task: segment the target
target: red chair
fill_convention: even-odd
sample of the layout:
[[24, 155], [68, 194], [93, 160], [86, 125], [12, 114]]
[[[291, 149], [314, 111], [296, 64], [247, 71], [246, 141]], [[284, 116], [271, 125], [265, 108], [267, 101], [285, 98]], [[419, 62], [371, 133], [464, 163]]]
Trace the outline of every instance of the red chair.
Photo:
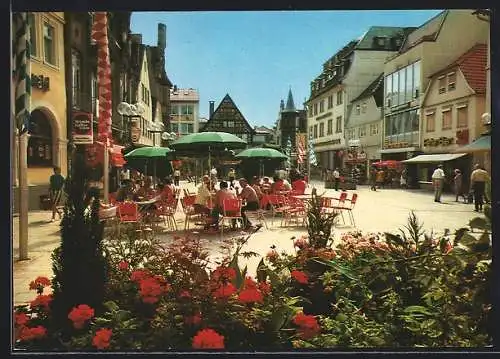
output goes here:
[[291, 220], [295, 218], [297, 225], [299, 224], [299, 220], [301, 220], [303, 225], [306, 223], [307, 218], [306, 213], [305, 206], [303, 201], [294, 197], [289, 197], [288, 202], [283, 214], [283, 218], [282, 225], [286, 225], [291, 223]]
[[109, 193], [108, 197], [109, 201], [110, 204], [113, 205], [117, 205], [118, 201], [117, 200], [117, 193], [115, 192], [113, 193]]
[[187, 195], [189, 196], [185, 196], [180, 199], [181, 203], [182, 209], [185, 215], [185, 223], [184, 230], [188, 230], [190, 221], [193, 218], [200, 218], [201, 214], [195, 212], [194, 208], [195, 198], [196, 200], [196, 195]]
[[242, 228], [244, 226], [243, 219], [241, 212], [242, 204], [242, 199], [223, 199], [223, 211], [222, 218], [219, 223], [221, 231], [221, 235], [223, 235], [224, 225], [226, 219], [231, 220], [240, 220], [242, 224]]
[[156, 215], [164, 218], [164, 224], [169, 228], [173, 230], [177, 231], [177, 225], [175, 219], [175, 214], [177, 209], [178, 203], [178, 199], [171, 197], [173, 198], [166, 199], [158, 203], [158, 207], [156, 211]]
[[346, 203], [348, 193], [344, 191], [342, 191], [340, 196], [338, 200], [338, 203], [332, 207], [334, 212], [335, 213], [340, 214], [343, 222], [345, 225], [345, 220], [343, 215], [343, 211], [347, 209], [346, 208], [345, 201]]
[[119, 230], [121, 224], [134, 223], [140, 225], [141, 218], [138, 207], [137, 203], [128, 201], [124, 202], [118, 204], [118, 211], [119, 223]]
[[272, 218], [272, 222], [274, 225], [274, 219], [277, 213], [283, 215], [286, 210], [288, 209], [287, 204], [287, 199], [284, 195], [272, 194], [268, 196], [268, 201], [271, 206]]
[[356, 228], [353, 212], [353, 210], [357, 201], [358, 195], [357, 193], [353, 193], [352, 197], [349, 201], [349, 204], [345, 205], [344, 210], [348, 213], [350, 221], [354, 228], [355, 226]]

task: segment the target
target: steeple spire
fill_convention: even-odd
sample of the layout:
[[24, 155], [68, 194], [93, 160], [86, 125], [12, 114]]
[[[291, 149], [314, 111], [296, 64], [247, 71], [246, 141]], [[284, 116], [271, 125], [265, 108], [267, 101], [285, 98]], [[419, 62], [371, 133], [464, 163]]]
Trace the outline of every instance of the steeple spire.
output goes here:
[[286, 110], [295, 110], [295, 107], [293, 98], [291, 88], [290, 86], [288, 96], [286, 104]]

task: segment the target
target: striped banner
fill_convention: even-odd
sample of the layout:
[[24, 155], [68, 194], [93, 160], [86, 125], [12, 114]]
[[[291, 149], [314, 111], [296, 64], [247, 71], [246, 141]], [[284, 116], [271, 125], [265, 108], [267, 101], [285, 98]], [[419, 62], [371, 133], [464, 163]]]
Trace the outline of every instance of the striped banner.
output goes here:
[[308, 149], [309, 155], [308, 157], [310, 165], [312, 165], [316, 166], [317, 164], [317, 160], [316, 155], [314, 151], [313, 139], [312, 134], [310, 134], [308, 142]]
[[14, 61], [15, 67], [14, 74], [16, 87], [15, 90], [15, 110], [16, 126], [20, 134], [24, 133], [29, 131], [29, 124], [31, 101], [31, 83], [30, 52], [30, 33], [27, 13], [13, 13], [13, 25], [16, 30], [15, 34], [14, 45], [15, 50]]
[[108, 41], [108, 21], [106, 12], [94, 12], [94, 21], [92, 29], [92, 38], [95, 40], [98, 47], [97, 55], [98, 59], [97, 69], [98, 85], [98, 91], [99, 107], [98, 111], [99, 115], [98, 124], [98, 140], [104, 143], [109, 143], [112, 139], [111, 125], [112, 119], [112, 96], [111, 75], [111, 71]]
[[303, 164], [304, 162], [304, 158], [306, 154], [305, 141], [305, 134], [301, 133], [297, 133], [296, 136], [297, 157], [297, 163], [299, 164]]
[[292, 146], [291, 139], [292, 138], [288, 137], [285, 150], [285, 153], [288, 157], [286, 164], [288, 168], [291, 168], [291, 162]]

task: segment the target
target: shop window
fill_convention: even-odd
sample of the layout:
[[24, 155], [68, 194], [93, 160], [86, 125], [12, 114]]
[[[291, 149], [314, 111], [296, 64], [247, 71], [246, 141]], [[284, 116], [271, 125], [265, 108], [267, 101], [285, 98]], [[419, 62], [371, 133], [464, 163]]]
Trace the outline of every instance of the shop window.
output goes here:
[[52, 138], [52, 130], [49, 119], [47, 117], [41, 110], [36, 110], [31, 113], [30, 120], [30, 137], [28, 141], [27, 156], [27, 161], [28, 167], [50, 167], [53, 165], [52, 146], [53, 143]]

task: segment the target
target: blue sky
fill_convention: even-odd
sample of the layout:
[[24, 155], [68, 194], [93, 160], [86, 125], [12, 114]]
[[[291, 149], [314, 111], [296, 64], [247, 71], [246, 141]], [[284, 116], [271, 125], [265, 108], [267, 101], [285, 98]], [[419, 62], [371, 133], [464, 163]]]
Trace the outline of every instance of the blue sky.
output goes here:
[[246, 11], [228, 12], [134, 12], [132, 16], [131, 31], [143, 34], [143, 44], [157, 45], [157, 24], [161, 22], [167, 25], [166, 70], [170, 80], [180, 88], [194, 88], [200, 92], [200, 117], [208, 117], [209, 101], [214, 100], [216, 108], [227, 92], [252, 126], [259, 125], [273, 126], [277, 118], [281, 99], [285, 100], [291, 86], [296, 107], [301, 108], [304, 101], [310, 95], [310, 82], [320, 73], [324, 62], [350, 41], [360, 37], [372, 26], [419, 26], [437, 14], [439, 10], [365, 10], [361, 11], [265, 11], [250, 12]]

